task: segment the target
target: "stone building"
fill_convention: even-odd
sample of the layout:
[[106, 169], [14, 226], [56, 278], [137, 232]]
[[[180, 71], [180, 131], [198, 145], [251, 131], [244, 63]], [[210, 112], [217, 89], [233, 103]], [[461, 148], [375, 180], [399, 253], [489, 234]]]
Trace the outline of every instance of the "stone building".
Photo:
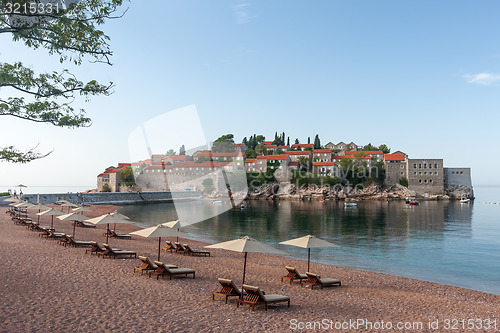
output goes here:
[[284, 155], [288, 155], [289, 156], [291, 161], [298, 161], [299, 157], [302, 156], [311, 159], [312, 155], [311, 151], [287, 151], [289, 152], [284, 152]]
[[425, 197], [431, 195], [444, 195], [444, 180], [443, 159], [407, 159], [407, 177], [410, 190], [414, 190], [417, 194]]
[[258, 156], [257, 158], [253, 159], [247, 159], [245, 160], [245, 164], [246, 172], [257, 173], [265, 173], [267, 169], [267, 160], [265, 156]]
[[335, 164], [335, 163], [331, 161], [329, 162], [313, 162], [312, 168], [313, 168], [312, 172], [320, 176], [325, 176], [336, 177], [340, 178], [341, 177], [341, 173], [339, 169]]
[[332, 151], [329, 149], [314, 149], [312, 153], [312, 158], [314, 162], [331, 162], [332, 160]]
[[117, 168], [113, 166], [109, 167], [102, 173], [97, 176], [97, 191], [102, 192], [106, 184], [112, 192], [119, 192], [120, 184], [119, 176], [121, 171], [122, 171], [132, 166], [130, 163], [119, 163]]
[[391, 186], [399, 183], [400, 178], [407, 178], [407, 162], [405, 156], [401, 154], [384, 154], [385, 174], [385, 184]]

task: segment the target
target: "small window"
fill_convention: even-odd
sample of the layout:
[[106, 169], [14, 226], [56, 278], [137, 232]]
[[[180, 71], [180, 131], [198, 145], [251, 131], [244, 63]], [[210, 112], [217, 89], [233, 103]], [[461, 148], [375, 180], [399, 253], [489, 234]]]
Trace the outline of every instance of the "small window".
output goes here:
[[425, 182], [423, 183], [427, 183], [427, 179], [423, 181]]
[[416, 169], [417, 168], [417, 164], [414, 164], [413, 167], [414, 168]]
[[432, 179], [431, 180], [430, 178], [429, 183], [432, 183]]
[[427, 172], [424, 172], [424, 175], [427, 175]]
[[422, 183], [422, 180], [419, 180], [419, 183]]
[[463, 174], [463, 171], [460, 171], [460, 174]]
[[435, 172], [435, 175], [438, 175], [438, 172]]
[[450, 172], [453, 174], [455, 174], [455, 171]]
[[420, 170], [419, 175], [422, 175], [422, 172]]
[[438, 164], [436, 162], [434, 165], [435, 170], [436, 169], [438, 168]]
[[404, 167], [405, 166], [401, 164], [400, 168], [403, 169]]
[[427, 167], [427, 164], [424, 164], [424, 169], [428, 168]]
[[405, 173], [402, 171], [399, 173], [402, 175]]
[[417, 175], [417, 172], [412, 173], [415, 175]]
[[429, 169], [433, 168], [432, 167], [432, 164], [429, 164]]
[[419, 164], [419, 169], [423, 168], [422, 167], [422, 164]]

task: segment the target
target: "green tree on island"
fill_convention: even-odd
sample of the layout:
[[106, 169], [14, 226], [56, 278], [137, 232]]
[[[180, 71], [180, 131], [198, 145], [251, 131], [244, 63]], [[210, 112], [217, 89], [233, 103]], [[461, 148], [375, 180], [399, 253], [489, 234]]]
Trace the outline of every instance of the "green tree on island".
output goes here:
[[[79, 65], [87, 58], [93, 62], [111, 65], [110, 59], [113, 53], [108, 43], [110, 38], [97, 28], [108, 20], [121, 17], [124, 13], [116, 14], [124, 0], [83, 0], [70, 5], [66, 8], [59, 7], [59, 12], [45, 13], [10, 14], [5, 11], [7, 3], [27, 4], [29, 9], [30, 1], [26, 0], [9, 1], [0, 0], [0, 34], [12, 34], [12, 41], [18, 41], [33, 49], [45, 48], [49, 54], [58, 56], [61, 63], [68, 62]], [[75, 110], [70, 104], [80, 95], [87, 101], [91, 96], [98, 95], [108, 96], [112, 93], [113, 83], [101, 84], [94, 80], [84, 83], [66, 69], [44, 73], [38, 73], [20, 62], [8, 63], [0, 61], [0, 86], [10, 97], [0, 96], [0, 116], [10, 116], [30, 121], [51, 124], [55, 126], [68, 128], [87, 127], [91, 126], [91, 119], [86, 116], [84, 109]], [[39, 153], [36, 147], [23, 151], [11, 145], [0, 147], [0, 161], [19, 163], [26, 163], [46, 156], [51, 153]], [[19, 97], [11, 97], [15, 94]]]

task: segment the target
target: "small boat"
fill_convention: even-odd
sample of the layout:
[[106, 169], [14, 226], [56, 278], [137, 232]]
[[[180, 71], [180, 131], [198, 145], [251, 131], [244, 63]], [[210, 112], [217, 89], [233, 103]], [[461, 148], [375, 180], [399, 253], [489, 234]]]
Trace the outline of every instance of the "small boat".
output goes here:
[[416, 200], [409, 200], [408, 203], [409, 205], [414, 206], [419, 206], [419, 202]]
[[464, 196], [460, 199], [460, 203], [463, 204], [470, 204], [471, 200], [468, 198]]
[[241, 204], [240, 209], [242, 210], [246, 210], [247, 209], [247, 205], [243, 204]]
[[220, 200], [215, 200], [217, 201], [213, 201], [212, 204], [217, 205], [222, 205], [222, 201]]
[[344, 205], [345, 208], [357, 208], [357, 203], [353, 202], [345, 202]]

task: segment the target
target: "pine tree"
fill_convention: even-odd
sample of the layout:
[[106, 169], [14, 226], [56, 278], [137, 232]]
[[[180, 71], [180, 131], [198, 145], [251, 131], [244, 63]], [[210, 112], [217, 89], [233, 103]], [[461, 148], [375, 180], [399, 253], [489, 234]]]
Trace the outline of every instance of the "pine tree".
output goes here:
[[295, 139], [295, 144], [300, 144], [300, 142], [298, 138]]
[[307, 144], [310, 144], [311, 139], [309, 138], [311, 137], [308, 137]]
[[290, 139], [288, 136], [287, 141], [287, 146], [290, 146]]

